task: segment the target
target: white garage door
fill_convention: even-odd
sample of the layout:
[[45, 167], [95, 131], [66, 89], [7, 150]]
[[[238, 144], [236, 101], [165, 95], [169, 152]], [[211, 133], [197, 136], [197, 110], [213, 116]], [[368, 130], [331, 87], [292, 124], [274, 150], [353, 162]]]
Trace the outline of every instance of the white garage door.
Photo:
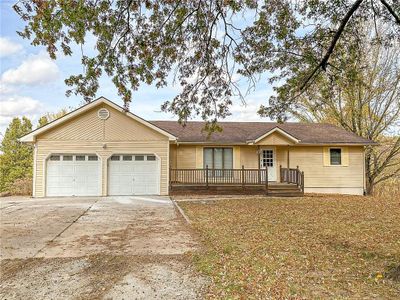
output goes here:
[[113, 155], [109, 160], [109, 175], [108, 186], [109, 184], [108, 193], [110, 195], [150, 195], [159, 194], [159, 181], [160, 183], [159, 161], [155, 155]]
[[101, 163], [96, 154], [89, 155], [77, 154], [55, 154], [50, 156], [47, 162], [47, 169], [46, 184], [47, 188], [46, 193], [47, 196], [97, 196], [101, 195]]

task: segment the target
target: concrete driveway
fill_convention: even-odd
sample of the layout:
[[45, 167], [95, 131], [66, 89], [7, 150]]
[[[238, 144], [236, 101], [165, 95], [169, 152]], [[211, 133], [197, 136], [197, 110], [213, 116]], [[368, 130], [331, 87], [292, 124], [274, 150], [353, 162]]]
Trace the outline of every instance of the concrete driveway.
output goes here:
[[196, 250], [198, 245], [190, 229], [176, 210], [172, 202], [166, 197], [120, 197], [56, 198], [36, 199], [14, 197], [1, 199], [1, 225], [0, 229], [1, 243], [1, 272], [0, 295], [2, 299], [38, 298], [42, 299], [69, 298], [140, 299], [187, 299], [199, 298], [206, 283], [193, 269], [189, 259], [185, 253]]

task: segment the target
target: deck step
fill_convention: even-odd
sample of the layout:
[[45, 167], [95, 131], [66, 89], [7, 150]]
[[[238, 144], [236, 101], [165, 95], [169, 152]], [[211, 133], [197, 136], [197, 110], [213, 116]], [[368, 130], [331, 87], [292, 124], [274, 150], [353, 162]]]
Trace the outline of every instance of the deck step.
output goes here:
[[275, 192], [269, 191], [268, 194], [270, 196], [274, 196], [291, 197], [298, 197], [303, 196], [303, 193], [300, 191], [291, 192], [287, 191], [281, 192]]
[[272, 184], [268, 186], [268, 195], [270, 196], [285, 197], [299, 197], [303, 196], [303, 193], [301, 189], [297, 185], [293, 184]]
[[299, 190], [299, 187], [295, 185], [283, 185], [277, 186], [279, 185], [269, 185], [268, 188], [270, 190]]

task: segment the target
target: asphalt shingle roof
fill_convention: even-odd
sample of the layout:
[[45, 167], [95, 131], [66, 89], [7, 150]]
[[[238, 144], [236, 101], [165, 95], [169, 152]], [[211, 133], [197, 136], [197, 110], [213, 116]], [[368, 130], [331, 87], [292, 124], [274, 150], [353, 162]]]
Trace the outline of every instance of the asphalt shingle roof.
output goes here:
[[197, 143], [202, 142], [211, 143], [234, 143], [243, 144], [251, 140], [255, 140], [269, 131], [277, 127], [283, 130], [292, 136], [300, 140], [299, 144], [345, 144], [368, 145], [376, 144], [375, 142], [361, 137], [336, 126], [330, 124], [316, 123], [296, 123], [292, 122], [280, 124], [273, 122], [218, 122], [222, 128], [222, 132], [217, 132], [210, 135], [203, 131], [205, 123], [193, 121], [187, 122], [185, 128], [176, 121], [149, 121], [154, 125], [172, 134], [178, 138], [178, 142], [190, 142]]

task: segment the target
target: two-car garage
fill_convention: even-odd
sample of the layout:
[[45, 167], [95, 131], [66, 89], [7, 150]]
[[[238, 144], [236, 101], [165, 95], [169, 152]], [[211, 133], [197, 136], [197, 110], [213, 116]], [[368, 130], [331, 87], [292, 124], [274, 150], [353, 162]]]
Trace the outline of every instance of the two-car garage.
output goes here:
[[36, 129], [20, 139], [23, 142], [32, 144], [34, 148], [33, 181], [33, 197], [72, 196], [94, 196], [169, 195], [169, 149], [171, 143], [176, 143], [177, 138], [168, 132], [147, 121], [106, 99], [102, 97], [77, 109], [56, 120]]
[[[51, 154], [47, 160], [46, 177], [46, 196], [100, 196], [102, 193], [102, 173], [103, 171], [101, 158], [94, 154]], [[159, 160], [155, 154], [114, 154], [107, 159], [107, 166], [106, 171], [108, 195], [148, 195], [160, 193], [160, 167]]]

